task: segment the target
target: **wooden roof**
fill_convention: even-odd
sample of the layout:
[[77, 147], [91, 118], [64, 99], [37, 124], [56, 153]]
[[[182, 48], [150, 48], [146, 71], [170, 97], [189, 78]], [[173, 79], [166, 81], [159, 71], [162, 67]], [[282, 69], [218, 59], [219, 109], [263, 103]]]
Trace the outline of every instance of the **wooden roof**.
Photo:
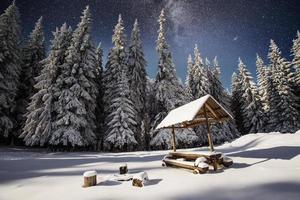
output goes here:
[[168, 114], [160, 124], [155, 129], [168, 128], [189, 128], [206, 123], [205, 110], [207, 115], [209, 122], [219, 122], [228, 119], [232, 118], [228, 111], [226, 111], [224, 107], [222, 107], [211, 95], [207, 95], [200, 98], [189, 103], [172, 110]]

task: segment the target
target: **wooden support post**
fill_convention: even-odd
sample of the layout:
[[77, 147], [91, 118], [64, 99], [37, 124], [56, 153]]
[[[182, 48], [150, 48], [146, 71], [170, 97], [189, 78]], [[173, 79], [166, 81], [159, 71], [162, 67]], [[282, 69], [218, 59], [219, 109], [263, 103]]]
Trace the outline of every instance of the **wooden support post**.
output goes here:
[[213, 142], [212, 139], [210, 131], [210, 125], [208, 119], [207, 113], [206, 110], [206, 105], [204, 105], [204, 112], [206, 120], [207, 130], [208, 133], [207, 133], [209, 145], [210, 147], [210, 151], [213, 152], [214, 150]]
[[173, 125], [172, 130], [172, 141], [173, 147], [173, 151], [176, 152], [176, 142], [175, 133], [175, 129]]

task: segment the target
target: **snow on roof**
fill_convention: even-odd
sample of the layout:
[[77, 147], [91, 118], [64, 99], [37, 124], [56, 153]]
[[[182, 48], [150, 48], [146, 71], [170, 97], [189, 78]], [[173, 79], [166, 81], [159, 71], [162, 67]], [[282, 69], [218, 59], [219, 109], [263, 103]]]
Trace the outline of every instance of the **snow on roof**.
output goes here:
[[211, 109], [207, 109], [207, 114], [210, 120], [211, 119], [215, 119], [216, 121], [220, 121], [227, 118], [232, 118], [232, 116], [215, 100], [212, 96], [208, 94], [198, 99], [177, 108], [170, 111], [166, 117], [163, 120], [156, 128], [157, 129], [166, 128], [170, 128], [173, 126], [181, 126], [185, 124], [186, 126], [194, 120], [199, 120], [198, 116], [202, 114], [203, 115], [204, 110], [203, 112], [204, 105], [206, 105]]

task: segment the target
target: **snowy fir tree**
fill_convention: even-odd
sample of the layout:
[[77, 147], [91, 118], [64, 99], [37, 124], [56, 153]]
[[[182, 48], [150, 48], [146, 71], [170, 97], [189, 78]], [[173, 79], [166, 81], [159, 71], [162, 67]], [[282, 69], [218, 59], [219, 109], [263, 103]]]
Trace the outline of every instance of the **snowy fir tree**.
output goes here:
[[231, 85], [231, 108], [235, 122], [240, 133], [245, 134], [243, 123], [242, 106], [242, 100], [241, 98], [242, 94], [240, 76], [238, 75], [234, 72], [232, 76]]
[[214, 68], [213, 72], [216, 78], [220, 80], [221, 70], [218, 60], [217, 56], [215, 56], [213, 60], [213, 66]]
[[[204, 67], [203, 68], [205, 69], [204, 74], [207, 79], [207, 83], [205, 84], [206, 90], [209, 94], [213, 96], [213, 98], [219, 102], [224, 108], [230, 112], [230, 95], [226, 93], [225, 89], [224, 89], [220, 80], [221, 70], [220, 66], [218, 62], [217, 57], [215, 57], [212, 63], [212, 65], [208, 59], [206, 59], [206, 63]], [[214, 136], [213, 139], [215, 143], [221, 143], [225, 141], [230, 141], [230, 140], [239, 136], [239, 132], [237, 131], [235, 123], [233, 120], [229, 120], [229, 121], [221, 123], [216, 123], [212, 125], [211, 129]], [[202, 143], [206, 143], [207, 141], [206, 135], [204, 133], [206, 132], [205, 127], [198, 127], [196, 130], [198, 136], [202, 142]]]
[[119, 15], [118, 22], [114, 29], [114, 34], [112, 38], [112, 42], [114, 43], [114, 47], [109, 51], [108, 61], [106, 65], [105, 78], [105, 89], [106, 117], [105, 121], [106, 125], [106, 129], [105, 148], [111, 150], [125, 150], [127, 151], [132, 150], [137, 147], [137, 141], [135, 137], [135, 128], [137, 124], [136, 119], [137, 112], [131, 100], [130, 91], [128, 83], [128, 58], [126, 48], [126, 37], [124, 31], [125, 31], [121, 15]]
[[134, 129], [133, 129], [136, 124], [136, 112], [135, 107], [132, 102], [130, 98], [130, 93], [126, 71], [123, 69], [121, 72], [120, 76], [117, 80], [114, 91], [117, 95], [113, 98], [111, 102], [110, 107], [113, 112], [112, 112], [106, 117], [110, 119], [107, 125], [108, 127], [107, 131], [107, 135], [105, 139], [105, 144], [107, 149], [112, 150], [127, 151], [131, 151], [136, 149], [138, 144], [137, 140], [135, 138]]
[[[189, 101], [202, 97], [206, 94], [210, 94], [218, 101], [228, 110], [230, 110], [230, 95], [226, 93], [224, 89], [220, 80], [220, 76], [221, 72], [217, 57], [215, 57], [212, 63], [206, 58], [204, 64], [200, 55], [197, 45], [196, 44], [194, 50], [195, 60], [194, 64], [191, 56], [188, 57], [187, 67], [186, 86], [186, 96], [190, 96]], [[230, 121], [225, 123], [216, 123], [212, 128], [214, 142], [219, 143], [230, 140], [237, 137], [239, 134], [234, 121]], [[196, 132], [199, 139], [200, 144], [205, 145], [207, 142], [206, 129], [204, 126], [194, 127], [195, 132]], [[195, 95], [193, 97], [192, 93]]]
[[207, 66], [211, 66], [211, 62], [210, 61], [206, 56], [205, 61], [205, 65]]
[[49, 141], [53, 132], [53, 122], [57, 114], [54, 111], [54, 102], [58, 100], [55, 98], [55, 94], [59, 93], [60, 89], [56, 83], [60, 81], [56, 79], [59, 75], [60, 69], [65, 60], [65, 53], [69, 45], [71, 38], [71, 29], [66, 26], [68, 25], [63, 24], [60, 29], [56, 28], [56, 30], [53, 34], [54, 38], [52, 42], [50, 53], [47, 58], [41, 61], [41, 65], [42, 69], [40, 75], [35, 78], [37, 82], [34, 87], [36, 92], [31, 98], [31, 100], [27, 109], [25, 126], [22, 133], [19, 137], [24, 138], [25, 144], [30, 146], [37, 145], [43, 146], [48, 144]]
[[32, 32], [30, 33], [29, 38], [27, 43], [23, 49], [21, 72], [20, 79], [20, 84], [18, 88], [18, 93], [16, 99], [17, 106], [16, 109], [16, 122], [15, 133], [19, 133], [24, 125], [25, 120], [24, 115], [26, 112], [26, 107], [27, 107], [31, 97], [34, 93], [35, 77], [39, 76], [41, 69], [41, 65], [40, 61], [45, 58], [45, 52], [44, 35], [42, 21], [42, 17], [40, 17], [36, 23], [34, 28]]
[[262, 125], [262, 107], [260, 102], [259, 99], [257, 91], [256, 86], [252, 80], [251, 73], [247, 70], [246, 66], [240, 58], [239, 59], [239, 66], [238, 64], [241, 84], [242, 104], [241, 110], [242, 112], [243, 120], [243, 124], [245, 131], [245, 133], [250, 133], [248, 132], [255, 133], [261, 131]]
[[97, 62], [94, 48], [91, 43], [90, 29], [91, 27], [91, 16], [89, 7], [87, 6], [82, 15], [81, 21], [77, 26], [73, 33], [71, 42], [66, 53], [66, 61], [62, 66], [58, 87], [60, 87], [60, 91], [56, 94], [58, 99], [55, 105], [55, 111], [58, 115], [53, 123], [53, 133], [49, 142], [51, 145], [76, 146], [89, 146], [95, 143], [96, 138], [95, 137], [95, 114], [96, 100], [98, 93], [96, 81]]
[[194, 65], [193, 60], [191, 54], [189, 54], [187, 61], [187, 73], [185, 83], [185, 91], [187, 98], [188, 102], [195, 100], [192, 94], [192, 88], [195, 88], [194, 78], [194, 74], [195, 70], [194, 69]]
[[176, 76], [176, 72], [169, 47], [166, 41], [165, 34], [165, 25], [166, 21], [164, 9], [161, 13], [158, 20], [159, 26], [157, 44], [156, 48], [158, 53], [159, 58], [158, 67], [158, 72], [156, 77], [155, 86], [155, 90], [158, 107], [162, 108], [161, 110], [168, 111], [176, 107], [176, 105], [182, 104], [182, 100], [180, 95], [182, 95], [183, 89], [178, 80]]
[[[237, 137], [241, 134], [278, 131], [283, 133], [294, 132], [300, 128], [300, 35], [298, 31], [291, 50], [293, 56], [291, 62], [284, 58], [275, 42], [271, 40], [268, 55], [269, 63], [265, 64], [261, 56], [256, 55], [257, 86], [245, 64], [239, 58], [238, 71], [232, 75], [231, 93], [225, 90], [221, 81], [221, 67], [216, 56], [211, 60], [207, 58], [202, 59], [198, 45], [194, 47], [194, 56], [189, 55], [187, 61], [187, 73], [184, 85], [177, 76], [171, 51], [166, 39], [167, 28], [166, 13], [162, 9], [158, 21], [159, 26], [156, 47], [158, 55], [158, 70], [155, 79], [147, 78], [146, 63], [139, 24], [135, 19], [130, 40], [127, 44], [124, 25], [121, 14], [113, 31], [112, 41], [113, 46], [109, 51], [105, 68], [103, 66], [103, 50], [100, 44], [96, 49], [91, 36], [91, 14], [88, 6], [84, 11], [75, 31], [65, 24], [53, 32], [53, 37], [47, 56], [45, 46], [42, 16], [36, 23], [25, 43], [21, 46], [19, 14], [14, 1], [0, 16], [0, 142], [19, 144], [19, 137], [27, 146], [44, 146], [56, 149], [87, 149], [117, 151], [123, 151], [159, 149], [171, 149], [172, 137], [169, 129], [155, 130], [157, 126], [171, 110], [205, 95], [209, 94], [234, 116], [234, 121], [230, 120], [222, 123], [214, 123], [211, 127], [214, 143], [221, 143]], [[176, 142], [179, 148], [207, 144], [206, 126], [200, 126], [192, 129], [184, 129], [176, 130]]]
[[209, 83], [207, 71], [207, 67], [204, 64], [202, 59], [197, 45], [195, 45], [194, 52], [194, 67], [195, 71], [194, 78], [195, 87], [196, 88], [192, 89], [192, 93], [195, 99], [199, 98], [205, 95], [210, 93], [209, 88]]
[[126, 36], [124, 32], [125, 32], [123, 21], [121, 15], [119, 15], [118, 22], [115, 27], [114, 30], [114, 34], [112, 38], [112, 41], [114, 45], [115, 46], [109, 50], [108, 56], [103, 79], [105, 92], [104, 98], [105, 104], [105, 112], [106, 116], [111, 112], [113, 111], [109, 110], [109, 104], [110, 106], [112, 100], [116, 94], [114, 93], [114, 89], [116, 85], [117, 81], [121, 74], [122, 70], [127, 70], [127, 53], [125, 44], [126, 42]]
[[[162, 10], [158, 20], [159, 26], [157, 44], [156, 49], [158, 53], [159, 60], [158, 65], [158, 71], [155, 82], [154, 86], [156, 107], [155, 112], [156, 114], [153, 123], [151, 133], [151, 139], [150, 144], [152, 148], [159, 149], [163, 149], [170, 148], [170, 136], [171, 138], [170, 130], [154, 130], [158, 124], [167, 114], [171, 110], [185, 103], [186, 103], [183, 86], [179, 82], [176, 75], [176, 71], [173, 62], [171, 53], [168, 45], [166, 40], [165, 31], [166, 19], [164, 10]], [[180, 130], [181, 133], [176, 134], [176, 139], [179, 144], [184, 144], [188, 145], [194, 143], [198, 138], [192, 130], [186, 130], [185, 134], [184, 130]], [[177, 136], [183, 133], [186, 137]]]
[[293, 40], [293, 44], [292, 49], [291, 51], [293, 56], [292, 65], [294, 66], [295, 74], [294, 80], [294, 84], [293, 89], [294, 87], [294, 92], [297, 96], [298, 102], [297, 100], [298, 108], [298, 112], [300, 112], [300, 106], [299, 108], [300, 102], [300, 33], [298, 30], [297, 32], [297, 38]]
[[268, 70], [265, 65], [261, 57], [257, 54], [256, 60], [257, 76], [257, 82], [259, 94], [263, 107], [263, 111], [266, 112], [268, 112], [270, 107], [269, 96], [269, 88], [268, 90], [269, 84], [269, 75]]
[[268, 122], [270, 115], [269, 117], [270, 103], [270, 93], [269, 95], [270, 89], [270, 83], [269, 70], [265, 65], [261, 57], [257, 54], [256, 58], [257, 78], [257, 86], [259, 99], [258, 100], [262, 105], [262, 111], [263, 117], [262, 119], [263, 123], [263, 127], [262, 131], [266, 132], [270, 131], [268, 129]]
[[17, 89], [19, 80], [20, 70], [21, 57], [20, 50], [20, 33], [19, 12], [17, 7], [14, 1], [0, 16], [0, 80], [0, 136], [8, 137], [11, 136], [11, 132], [14, 125], [13, 122], [13, 118], [12, 114], [14, 110], [15, 104], [15, 98], [17, 94]]
[[145, 146], [145, 136], [140, 135], [142, 123], [144, 119], [145, 109], [145, 93], [147, 81], [146, 76], [146, 62], [144, 56], [143, 48], [141, 39], [140, 32], [137, 19], [136, 19], [132, 30], [131, 37], [131, 41], [129, 46], [128, 57], [128, 75], [130, 87], [130, 97], [137, 113], [136, 116], [136, 124], [135, 137], [140, 145], [140, 147]]
[[96, 81], [98, 92], [97, 98], [96, 101], [97, 104], [95, 113], [96, 117], [96, 134], [97, 140], [95, 148], [95, 150], [99, 150], [103, 149], [104, 135], [104, 130], [103, 132], [104, 124], [104, 102], [103, 98], [104, 94], [103, 79], [103, 50], [101, 46], [101, 43], [99, 43], [98, 47], [97, 47], [95, 52], [96, 56]]
[[297, 108], [297, 103], [295, 93], [294, 95], [292, 87], [294, 82], [290, 79], [293, 77], [291, 69], [291, 64], [282, 57], [279, 49], [275, 42], [272, 39], [270, 43], [268, 58], [269, 56], [272, 82], [272, 92], [270, 95], [270, 119], [269, 123], [273, 129], [273, 131], [279, 131], [284, 133], [289, 132], [295, 132], [299, 126], [299, 113], [296, 108]]
[[185, 82], [186, 87], [191, 88], [193, 88], [192, 84], [193, 84], [194, 71], [193, 66], [194, 65], [193, 62], [191, 54], [189, 54], [187, 60], [187, 74]]

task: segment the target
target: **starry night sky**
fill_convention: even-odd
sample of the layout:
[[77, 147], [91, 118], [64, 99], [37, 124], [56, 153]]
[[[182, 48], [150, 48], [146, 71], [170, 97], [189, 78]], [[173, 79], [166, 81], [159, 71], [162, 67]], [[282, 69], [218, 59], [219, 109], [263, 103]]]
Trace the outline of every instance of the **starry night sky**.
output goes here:
[[[155, 49], [158, 25], [157, 20], [161, 9], [165, 8], [167, 14], [168, 26], [167, 34], [178, 76], [184, 81], [186, 73], [186, 62], [188, 54], [193, 52], [194, 44], [197, 43], [203, 58], [207, 57], [211, 60], [216, 54], [222, 67], [222, 81], [226, 88], [230, 87], [231, 74], [237, 67], [237, 61], [239, 56], [244, 60], [251, 72], [255, 74], [255, 57], [257, 52], [267, 61], [267, 54], [270, 38], [274, 39], [287, 59], [291, 59], [290, 52], [292, 40], [296, 35], [296, 31], [300, 29], [300, 1], [293, 0], [182, 0], [84, 0], [15, 0], [20, 10], [23, 36], [27, 36], [33, 28], [35, 22], [40, 16], [44, 17], [45, 32], [48, 49], [49, 41], [53, 37], [51, 31], [65, 22], [75, 28], [80, 19], [81, 12], [86, 5], [90, 5], [93, 20], [92, 35], [94, 43], [102, 42], [106, 60], [107, 52], [112, 46], [111, 39], [113, 28], [117, 21], [118, 13], [122, 14], [128, 38], [135, 18], [139, 20], [146, 58], [148, 65], [147, 69], [150, 77], [155, 77], [157, 69], [157, 55]], [[0, 13], [10, 4], [12, 0], [0, 0]]]

